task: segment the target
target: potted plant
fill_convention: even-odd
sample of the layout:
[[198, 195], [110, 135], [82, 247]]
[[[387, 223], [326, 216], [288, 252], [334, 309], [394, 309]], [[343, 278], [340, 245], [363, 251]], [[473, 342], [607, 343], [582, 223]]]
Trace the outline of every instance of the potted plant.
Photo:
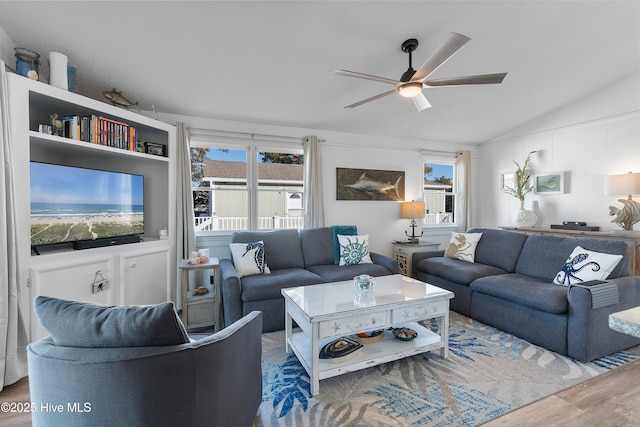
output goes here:
[[520, 200], [520, 207], [514, 216], [514, 221], [517, 227], [532, 227], [538, 219], [535, 213], [524, 208], [524, 202], [527, 194], [533, 189], [529, 182], [533, 174], [533, 170], [528, 168], [531, 155], [537, 152], [537, 150], [530, 151], [522, 167], [518, 162], [514, 161], [517, 168], [514, 174], [514, 187], [505, 187], [505, 191], [509, 194]]

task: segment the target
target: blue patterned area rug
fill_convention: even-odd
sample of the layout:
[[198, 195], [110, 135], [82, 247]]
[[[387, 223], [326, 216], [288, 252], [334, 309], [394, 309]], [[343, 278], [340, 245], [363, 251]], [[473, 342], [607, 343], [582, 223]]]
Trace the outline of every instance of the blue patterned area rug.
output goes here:
[[[513, 410], [592, 378], [639, 358], [640, 346], [587, 363], [582, 363], [531, 344], [523, 340], [451, 311], [450, 326], [450, 350], [448, 359], [441, 358], [438, 352], [426, 353], [320, 381], [320, 393], [315, 397], [311, 395], [309, 377], [294, 355], [285, 353], [284, 331], [263, 334], [263, 400], [253, 426], [476, 426]], [[429, 325], [435, 331], [439, 326], [433, 320]]]

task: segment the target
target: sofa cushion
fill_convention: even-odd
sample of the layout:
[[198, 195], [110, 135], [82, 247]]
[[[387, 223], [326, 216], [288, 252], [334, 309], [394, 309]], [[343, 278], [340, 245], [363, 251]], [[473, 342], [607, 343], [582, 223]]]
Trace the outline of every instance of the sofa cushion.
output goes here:
[[566, 313], [568, 309], [567, 294], [566, 288], [555, 285], [548, 281], [533, 278], [514, 273], [501, 275], [483, 277], [476, 280], [471, 283], [470, 287], [472, 291], [486, 294], [538, 310], [558, 314]]
[[474, 262], [475, 256], [476, 248], [482, 236], [482, 233], [459, 233], [453, 232], [448, 246], [445, 251], [444, 256], [458, 259], [469, 262]]
[[[524, 245], [516, 266], [515, 272], [523, 275], [537, 278], [551, 283], [562, 268], [565, 262], [577, 245], [589, 250], [617, 255], [626, 255], [628, 246], [622, 241], [564, 237], [534, 234], [529, 236]], [[629, 259], [625, 256], [608, 277], [613, 278], [629, 275], [630, 267]]]
[[340, 244], [338, 239], [338, 235], [357, 235], [357, 226], [351, 225], [343, 226], [345, 225], [336, 225], [331, 227], [333, 238], [334, 249], [333, 254], [334, 260], [334, 264], [339, 265], [340, 263]]
[[373, 276], [382, 276], [392, 274], [386, 267], [376, 264], [363, 264], [339, 266], [331, 264], [327, 265], [318, 265], [309, 267], [308, 270], [320, 276], [324, 281], [329, 282], [351, 280], [356, 276], [363, 274], [367, 274]]
[[155, 305], [143, 306], [104, 306], [41, 296], [34, 299], [34, 311], [40, 322], [51, 336], [57, 346], [89, 348], [110, 348], [178, 345], [189, 342], [189, 337], [175, 309], [173, 302], [167, 302]]
[[239, 277], [242, 277], [255, 274], [270, 274], [270, 269], [265, 261], [264, 248], [264, 243], [261, 241], [258, 242], [242, 243], [233, 243], [229, 244], [230, 249], [235, 267]]
[[241, 299], [246, 302], [249, 301], [264, 300], [278, 298], [282, 298], [281, 289], [291, 287], [301, 286], [313, 284], [323, 283], [324, 281], [321, 277], [308, 270], [297, 268], [292, 269], [286, 269], [272, 270], [272, 273], [268, 275], [255, 275], [243, 277], [242, 282]]
[[482, 233], [483, 235], [477, 246], [475, 256], [475, 262], [478, 263], [496, 267], [510, 273], [514, 272], [519, 257], [524, 244], [528, 237], [526, 234], [497, 229], [475, 228], [469, 228], [466, 233]]
[[572, 284], [580, 283], [592, 280], [603, 280], [607, 278], [623, 257], [622, 255], [615, 255], [598, 252], [590, 251], [578, 246], [577, 246], [566, 261], [561, 270], [554, 279], [553, 283], [565, 286]]
[[499, 268], [488, 265], [477, 263], [471, 263], [454, 258], [440, 257], [422, 259], [416, 266], [417, 269], [428, 274], [438, 276], [449, 281], [462, 285], [468, 285], [473, 281], [481, 277], [494, 275], [498, 275], [507, 273], [506, 271]]
[[[305, 268], [315, 265], [334, 264], [334, 236], [331, 228], [327, 227], [323, 228], [312, 228], [299, 230], [301, 245], [304, 258]], [[336, 265], [339, 261], [339, 249], [337, 249], [338, 256], [335, 261]], [[337, 247], [337, 236], [335, 246]]]
[[372, 262], [369, 252], [369, 234], [360, 236], [352, 235], [338, 235], [338, 239], [340, 247], [340, 259], [339, 266], [361, 264], [371, 264]]
[[260, 241], [264, 241], [265, 255], [265, 259], [271, 270], [287, 268], [304, 268], [304, 260], [301, 246], [299, 233], [297, 229], [280, 229], [271, 231], [244, 231], [234, 232], [232, 236], [232, 243], [247, 243]]

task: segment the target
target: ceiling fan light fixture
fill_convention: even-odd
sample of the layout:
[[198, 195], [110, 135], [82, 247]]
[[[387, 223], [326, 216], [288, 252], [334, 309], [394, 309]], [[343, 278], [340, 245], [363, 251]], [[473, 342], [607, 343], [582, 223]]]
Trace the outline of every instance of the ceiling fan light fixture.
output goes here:
[[402, 85], [398, 88], [400, 95], [408, 98], [412, 98], [416, 96], [422, 92], [422, 88], [423, 86], [421, 82], [410, 82]]

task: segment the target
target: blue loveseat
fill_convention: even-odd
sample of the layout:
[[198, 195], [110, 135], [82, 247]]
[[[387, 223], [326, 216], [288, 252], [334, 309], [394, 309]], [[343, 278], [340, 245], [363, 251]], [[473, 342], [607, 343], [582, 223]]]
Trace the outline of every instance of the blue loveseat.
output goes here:
[[[611, 330], [608, 326], [608, 314], [640, 305], [640, 276], [630, 276], [630, 264], [626, 244], [620, 241], [540, 235], [532, 235], [496, 229], [472, 228], [466, 233], [483, 233], [475, 252], [475, 263], [444, 256], [444, 250], [415, 253], [412, 259], [416, 278], [454, 292], [455, 298], [451, 300], [451, 309], [558, 353], [583, 361], [589, 361], [640, 344], [640, 339]], [[624, 256], [607, 280], [618, 285], [619, 303], [593, 309], [590, 290], [584, 288], [560, 286], [552, 283], [576, 245], [592, 251]]]
[[270, 269], [270, 274], [257, 274], [240, 277], [231, 259], [220, 259], [220, 270], [222, 282], [221, 291], [225, 324], [229, 325], [254, 310], [261, 311], [263, 315], [263, 333], [284, 329], [284, 299], [280, 292], [284, 288], [348, 280], [365, 273], [375, 277], [399, 273], [398, 263], [389, 257], [374, 253], [370, 253], [372, 264], [341, 265], [334, 264], [335, 258], [334, 232], [331, 227], [295, 230], [287, 229], [268, 231], [247, 231], [233, 233], [232, 243], [247, 243], [263, 241], [266, 261]]

